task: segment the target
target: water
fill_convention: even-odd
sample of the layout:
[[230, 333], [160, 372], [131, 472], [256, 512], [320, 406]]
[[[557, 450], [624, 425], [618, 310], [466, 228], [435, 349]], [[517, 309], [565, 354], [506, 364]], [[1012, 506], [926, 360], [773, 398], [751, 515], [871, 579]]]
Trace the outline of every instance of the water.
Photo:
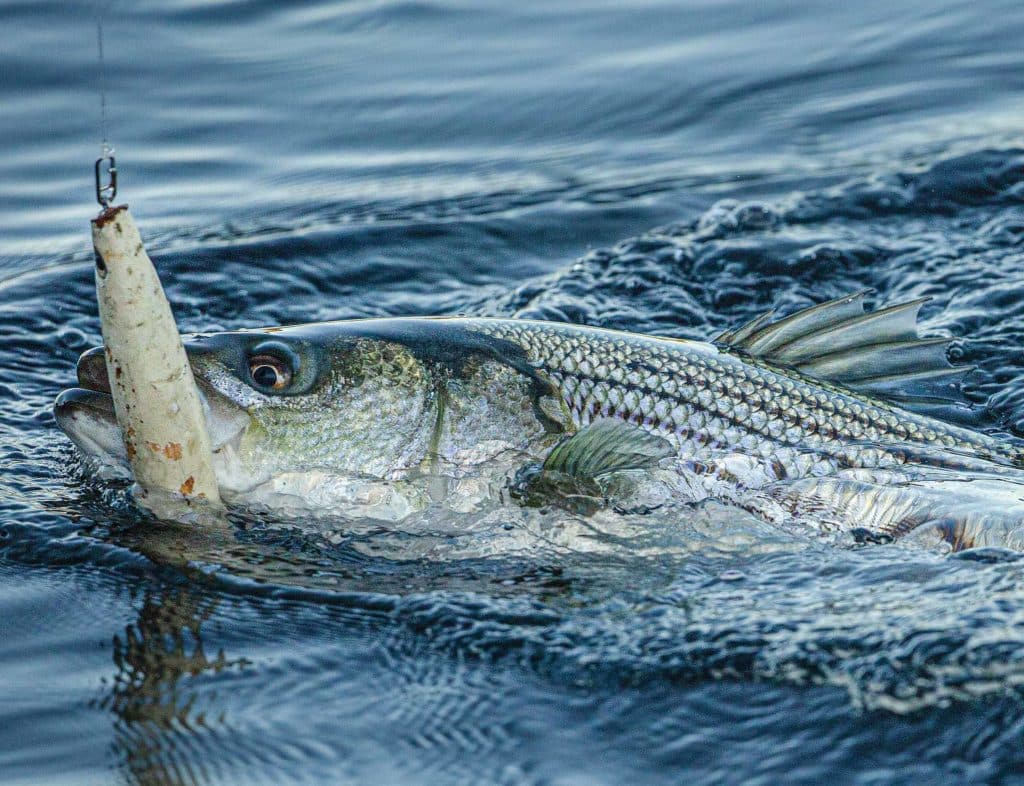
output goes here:
[[[713, 506], [668, 525], [552, 518], [526, 529], [515, 508], [468, 531], [407, 532], [236, 515], [229, 531], [197, 532], [157, 526], [130, 505], [122, 484], [93, 477], [54, 425], [49, 405], [72, 380], [77, 353], [99, 342], [87, 233], [99, 124], [94, 5], [5, 1], [0, 74], [0, 367], [7, 404], [0, 417], [0, 778], [6, 783], [641, 783], [1024, 782], [1024, 563], [1000, 550], [951, 556], [927, 542], [863, 546], [785, 534]], [[926, 330], [956, 336], [954, 356], [978, 367], [966, 387], [979, 428], [1024, 436], [1024, 48], [1024, 12], [1019, 3], [636, 3], [222, 2], [106, 3], [109, 121], [122, 170], [121, 185], [164, 276], [184, 330], [204, 330], [380, 314], [517, 314], [702, 339], [774, 305], [789, 310], [870, 285], [881, 302], [929, 294]]]

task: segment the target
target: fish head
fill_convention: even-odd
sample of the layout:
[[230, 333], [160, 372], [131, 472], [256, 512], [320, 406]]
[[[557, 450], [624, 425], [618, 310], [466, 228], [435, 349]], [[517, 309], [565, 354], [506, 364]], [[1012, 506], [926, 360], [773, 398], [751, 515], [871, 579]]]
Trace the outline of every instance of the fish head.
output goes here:
[[[558, 426], [538, 404], [545, 392], [514, 346], [506, 346], [464, 326], [460, 320], [394, 319], [363, 320], [185, 336], [184, 344], [204, 408], [219, 486], [228, 492], [243, 493], [280, 476], [355, 477], [396, 480], [435, 470], [458, 472], [471, 465], [479, 465], [506, 451], [535, 451]], [[55, 405], [56, 421], [82, 451], [107, 463], [126, 463], [124, 449], [113, 411], [102, 350], [85, 352], [78, 364], [79, 388], [63, 392]]]

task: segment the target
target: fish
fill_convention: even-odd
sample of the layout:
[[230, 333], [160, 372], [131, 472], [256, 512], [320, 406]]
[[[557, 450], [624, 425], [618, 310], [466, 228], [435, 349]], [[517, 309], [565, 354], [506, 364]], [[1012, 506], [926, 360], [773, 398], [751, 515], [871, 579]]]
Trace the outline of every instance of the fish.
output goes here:
[[[290, 498], [351, 514], [361, 501], [383, 518], [397, 520], [440, 499], [457, 481], [483, 477], [489, 467], [502, 497], [526, 505], [561, 500], [583, 513], [612, 499], [632, 499], [658, 485], [658, 499], [694, 506], [710, 499], [737, 506], [771, 523], [853, 533], [863, 540], [898, 538], [927, 525], [956, 549], [1013, 539], [1024, 520], [1024, 447], [1013, 438], [993, 436], [935, 416], [937, 409], [956, 401], [961, 379], [971, 368], [948, 362], [948, 337], [919, 337], [916, 323], [924, 298], [867, 311], [866, 289], [780, 317], [773, 311], [706, 341], [645, 335], [582, 325], [507, 318], [415, 317], [352, 320], [184, 336], [184, 345], [204, 407], [218, 485], [225, 499], [271, 505]], [[79, 385], [56, 398], [55, 420], [82, 453], [112, 465], [124, 464], [124, 449], [114, 420], [101, 347], [83, 353], [77, 368]]]

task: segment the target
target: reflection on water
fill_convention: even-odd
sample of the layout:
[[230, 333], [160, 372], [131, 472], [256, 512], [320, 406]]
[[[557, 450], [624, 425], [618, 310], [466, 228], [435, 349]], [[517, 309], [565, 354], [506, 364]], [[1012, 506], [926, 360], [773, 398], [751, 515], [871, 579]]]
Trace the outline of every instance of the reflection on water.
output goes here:
[[124, 770], [127, 782], [142, 784], [192, 784], [207, 781], [209, 773], [204, 771], [204, 760], [193, 752], [197, 739], [229, 726], [229, 718], [215, 710], [212, 715], [197, 704], [195, 680], [230, 669], [244, 669], [245, 658], [229, 658], [222, 649], [209, 655], [203, 647], [202, 626], [216, 610], [217, 600], [207, 595], [198, 595], [184, 585], [157, 591], [144, 589], [137, 619], [113, 639], [113, 659], [116, 671], [97, 704], [115, 716], [115, 756]]

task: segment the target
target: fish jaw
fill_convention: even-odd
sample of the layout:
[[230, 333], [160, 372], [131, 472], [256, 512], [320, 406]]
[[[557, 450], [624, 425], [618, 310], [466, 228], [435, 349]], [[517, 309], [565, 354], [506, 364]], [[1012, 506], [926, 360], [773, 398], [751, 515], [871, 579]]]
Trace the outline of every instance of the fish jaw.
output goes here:
[[[108, 379], [103, 348], [99, 347], [85, 352], [78, 361], [77, 372], [79, 386], [63, 391], [55, 401], [53, 411], [57, 424], [82, 454], [104, 466], [128, 473], [129, 463], [124, 440], [116, 417]], [[245, 411], [220, 397], [198, 378], [198, 390], [212, 444], [215, 471], [219, 484], [236, 485], [240, 483], [238, 465], [234, 456], [249, 419]]]
[[53, 412], [58, 426], [71, 440], [82, 454], [94, 459], [102, 465], [115, 467], [124, 471], [128, 471], [128, 460], [123, 439], [114, 413], [113, 400], [109, 393], [85, 388], [72, 388], [62, 392], [55, 401]]

